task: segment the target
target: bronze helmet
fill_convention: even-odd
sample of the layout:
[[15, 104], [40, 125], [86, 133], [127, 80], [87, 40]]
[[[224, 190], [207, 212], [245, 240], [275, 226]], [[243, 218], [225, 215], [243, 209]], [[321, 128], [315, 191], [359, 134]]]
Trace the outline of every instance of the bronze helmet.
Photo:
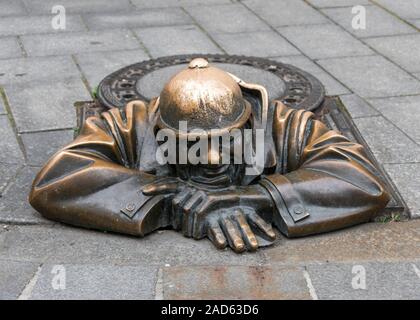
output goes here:
[[195, 58], [189, 64], [188, 68], [173, 76], [164, 87], [159, 98], [159, 104], [160, 116], [158, 122], [159, 128], [169, 128], [175, 131], [179, 134], [185, 134], [179, 132], [179, 121], [187, 121], [188, 131], [195, 129], [200, 129], [204, 130], [209, 134], [211, 129], [223, 132], [242, 127], [249, 118], [251, 113], [251, 108], [249, 103], [243, 97], [240, 87], [233, 77], [226, 72], [220, 69], [209, 65], [208, 61], [203, 58]]

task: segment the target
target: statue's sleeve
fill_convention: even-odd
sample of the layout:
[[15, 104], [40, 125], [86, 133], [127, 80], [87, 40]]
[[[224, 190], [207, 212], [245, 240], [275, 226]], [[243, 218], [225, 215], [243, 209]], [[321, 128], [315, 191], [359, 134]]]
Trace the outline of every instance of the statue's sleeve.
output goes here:
[[276, 102], [273, 124], [273, 135], [275, 147], [277, 154], [277, 166], [274, 174], [268, 175], [261, 179], [261, 183], [270, 193], [275, 203], [277, 209], [274, 215], [274, 223], [281, 232], [290, 237], [302, 236], [329, 231], [368, 221], [376, 214], [385, 207], [389, 200], [389, 196], [378, 176], [376, 169], [368, 159], [364, 148], [359, 144], [350, 141], [345, 137], [337, 132], [329, 129], [321, 122], [315, 119], [311, 112], [287, 108], [280, 102]]
[[139, 156], [148, 128], [149, 117], [147, 107], [143, 102], [137, 101], [127, 105], [124, 113], [115, 107], [97, 117], [91, 117], [86, 120], [79, 136], [71, 143], [56, 153], [47, 163], [38, 174], [34, 180], [29, 198], [31, 205], [45, 217], [49, 219], [84, 227], [124, 233], [141, 236], [155, 229], [165, 223], [161, 220], [162, 196], [147, 197], [142, 194], [141, 190], [144, 185], [154, 182], [157, 178], [153, 175], [138, 170], [140, 160]]

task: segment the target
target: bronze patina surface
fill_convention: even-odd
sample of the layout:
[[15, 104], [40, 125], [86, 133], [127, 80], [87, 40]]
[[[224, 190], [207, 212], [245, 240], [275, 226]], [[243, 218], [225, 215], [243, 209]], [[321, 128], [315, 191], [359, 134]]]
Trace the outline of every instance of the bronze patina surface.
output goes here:
[[[268, 101], [266, 90], [262, 86], [246, 83], [198, 59], [193, 61], [189, 68], [173, 78], [165, 87], [161, 96], [147, 103], [138, 100], [130, 102], [123, 108], [112, 108], [86, 120], [78, 137], [52, 157], [35, 178], [29, 200], [32, 206], [47, 218], [78, 226], [142, 236], [160, 228], [172, 228], [194, 239], [209, 238], [219, 249], [229, 246], [237, 252], [250, 251], [272, 243], [275, 237], [274, 227], [288, 237], [299, 237], [338, 229], [369, 221], [385, 208], [390, 197], [364, 147], [325, 125], [311, 111], [292, 109], [279, 100]], [[157, 143], [155, 133], [160, 123], [175, 131], [173, 124], [186, 120], [206, 130], [211, 126], [221, 130], [256, 128], [264, 129], [264, 166], [262, 174], [252, 176], [244, 174], [244, 164], [176, 164], [160, 165], [156, 160]], [[199, 93], [199, 100], [190, 91], [191, 87]], [[224, 120], [215, 123], [215, 118]]]

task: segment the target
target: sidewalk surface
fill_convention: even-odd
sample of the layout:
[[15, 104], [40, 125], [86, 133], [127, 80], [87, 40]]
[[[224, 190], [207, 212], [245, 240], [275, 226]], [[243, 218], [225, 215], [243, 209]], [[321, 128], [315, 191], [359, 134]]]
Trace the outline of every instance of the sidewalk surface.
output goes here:
[[[66, 30], [52, 29], [52, 9], [57, 0], [0, 0], [0, 299], [128, 298], [133, 299], [189, 298], [370, 299], [420, 299], [420, 218], [420, 192], [420, 0], [174, 0], [89, 0], [59, 0], [66, 10]], [[340, 95], [364, 137], [408, 204], [413, 219], [407, 222], [372, 223], [338, 232], [296, 240], [280, 238], [277, 245], [255, 253], [238, 255], [228, 250], [218, 252], [207, 240], [193, 241], [171, 231], [161, 231], [141, 239], [68, 227], [45, 220], [28, 205], [27, 196], [30, 184], [42, 164], [61, 146], [71, 141], [76, 120], [73, 102], [91, 99], [91, 92], [105, 75], [129, 64], [161, 56], [191, 53], [224, 53], [265, 57], [294, 65], [313, 74], [325, 85], [328, 95]], [[354, 30], [351, 25], [354, 5], [363, 5], [366, 10], [366, 30]]]

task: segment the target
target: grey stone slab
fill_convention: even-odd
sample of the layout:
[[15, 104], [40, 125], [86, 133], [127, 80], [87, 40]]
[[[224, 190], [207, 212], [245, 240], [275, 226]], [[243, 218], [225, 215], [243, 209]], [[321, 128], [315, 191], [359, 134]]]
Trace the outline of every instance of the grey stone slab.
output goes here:
[[[36, 300], [40, 299], [57, 300], [88, 300], [92, 299], [105, 300], [116, 300], [153, 299], [158, 269], [156, 267], [134, 266], [105, 266], [93, 264], [91, 265], [57, 265], [50, 264], [43, 265], [36, 284], [33, 289], [30, 299]], [[60, 288], [54, 280], [54, 277], [65, 274], [63, 279]]]
[[382, 163], [391, 163], [412, 162], [416, 162], [420, 161], [420, 146], [415, 143], [391, 123], [381, 116], [375, 116], [377, 117], [360, 118], [354, 119], [355, 122], [362, 135], [378, 159]]
[[38, 268], [37, 264], [29, 262], [10, 261], [4, 260], [0, 260], [0, 289], [0, 300], [14, 300], [18, 298], [26, 286], [36, 273]]
[[420, 19], [412, 19], [414, 20], [410, 20], [410, 23], [414, 24], [417, 28], [420, 28]]
[[335, 57], [342, 57], [374, 54], [372, 53], [374, 52], [361, 42], [350, 35], [337, 26], [330, 24], [322, 24], [324, 25], [301, 26], [294, 26], [278, 28], [278, 31], [308, 56], [313, 59], [317, 59]]
[[130, 30], [122, 29], [118, 29], [114, 30], [93, 31], [85, 32], [77, 32], [69, 33], [64, 37], [58, 34], [38, 35], [24, 36], [21, 38], [24, 46], [29, 56], [65, 55], [84, 52], [107, 51], [136, 49], [140, 48], [140, 45]]
[[[420, 279], [414, 270], [415, 262], [407, 263], [381, 263], [367, 262], [356, 264], [327, 264], [311, 265], [307, 267], [311, 280], [319, 299], [350, 299], [348, 300], [369, 299], [387, 300], [396, 299], [420, 299]], [[365, 275], [365, 289], [357, 287], [364, 283], [357, 280]]]
[[0, 36], [17, 35], [24, 35], [44, 33], [53, 33], [58, 34], [61, 38], [63, 33], [70, 32], [86, 30], [80, 16], [66, 15], [66, 24], [65, 29], [61, 29], [57, 30], [53, 28], [52, 23], [52, 16], [50, 15], [48, 16], [13, 16], [3, 17], [0, 21]]
[[[30, 205], [28, 201], [28, 196], [30, 189], [30, 187], [36, 174], [39, 170], [39, 168], [28, 167], [24, 167], [13, 181], [7, 187], [2, 194], [0, 201], [0, 222], [3, 223], [34, 224], [41, 223], [50, 223], [49, 221], [42, 218]], [[33, 246], [34, 242], [30, 245]]]
[[189, 25], [187, 26], [159, 27], [139, 29], [135, 29], [136, 33], [153, 57], [157, 57], [169, 55], [200, 53], [221, 53], [221, 50], [211, 41], [209, 37], [198, 28], [195, 26]]
[[375, 4], [376, 3], [384, 7], [398, 16], [404, 18], [412, 18], [410, 19], [420, 18], [420, 2], [417, 0], [406, 0], [402, 1], [388, 0], [375, 0]]
[[388, 119], [394, 123], [399, 128], [419, 144], [420, 144], [420, 128], [418, 124], [420, 123], [420, 96], [409, 96], [405, 97], [400, 97], [380, 99], [372, 99], [368, 101]]
[[26, 13], [25, 6], [21, 0], [12, 0], [14, 1], [6, 0], [0, 0], [0, 16], [19, 15], [27, 14]]
[[86, 23], [90, 30], [99, 30], [115, 28], [149, 27], [158, 26], [187, 24], [192, 23], [192, 19], [182, 10], [179, 8], [162, 8], [160, 9], [146, 9], [139, 11], [134, 11], [127, 13], [116, 13], [86, 14], [84, 17]]
[[228, 299], [289, 299], [311, 299], [307, 285], [304, 277], [302, 268], [298, 267], [262, 266], [222, 266], [167, 267], [163, 269], [163, 299], [215, 299], [219, 300]]
[[281, 0], [283, 1], [272, 0], [264, 1], [263, 5], [260, 0], [246, 0], [242, 2], [271, 25], [271, 26], [276, 27], [292, 25], [318, 24], [323, 23], [327, 23], [328, 21], [321, 13], [302, 1], [290, 0]]
[[325, 88], [328, 95], [337, 95], [349, 93], [350, 91], [346, 88], [330, 75], [312, 61], [304, 56], [300, 55], [298, 56], [294, 56], [275, 58], [277, 61], [295, 66], [311, 74], [321, 81]]
[[319, 60], [318, 63], [325, 69], [353, 91], [363, 97], [381, 97], [405, 95], [416, 94], [420, 93], [420, 82], [416, 79], [395, 65], [380, 56], [365, 56], [361, 57], [354, 57], [330, 59]]
[[5, 38], [0, 38], [0, 59], [15, 58], [21, 57], [22, 55], [22, 51], [19, 44], [17, 40], [17, 38], [11, 37], [7, 37]]
[[87, 1], [83, 0], [62, 0], [58, 1], [54, 0], [24, 0], [27, 8], [30, 13], [38, 13], [51, 14], [52, 7], [56, 5], [61, 5], [65, 7], [67, 13], [76, 13], [99, 12], [108, 12], [129, 11], [133, 9], [133, 5], [131, 4], [129, 0], [109, 1], [107, 0], [91, 0]]
[[132, 3], [137, 7], [141, 9], [144, 8], [154, 8], [169, 7], [190, 6], [194, 5], [198, 6], [214, 4], [227, 4], [232, 2], [229, 0], [156, 0], [152, 1], [148, 0], [131, 0]]
[[0, 64], [0, 86], [4, 86], [9, 84], [14, 85], [20, 83], [28, 83], [42, 81], [48, 81], [60, 79], [64, 77], [76, 77], [80, 78], [80, 73], [70, 56], [66, 56], [64, 57], [51, 57], [23, 58], [2, 60]]
[[370, 45], [380, 53], [387, 57], [394, 62], [402, 67], [406, 70], [410, 72], [420, 72], [420, 55], [415, 53], [418, 53], [420, 49], [420, 34], [415, 34], [413, 35], [403, 35], [390, 37], [386, 37], [366, 39], [366, 43]]
[[2, 98], [0, 98], [0, 115], [3, 115], [7, 113], [5, 108], [4, 103]]
[[55, 131], [39, 132], [22, 134], [21, 136], [25, 149], [27, 157], [27, 164], [41, 166], [54, 154], [62, 147], [69, 143], [73, 140], [74, 130], [58, 130], [60, 131]]
[[359, 5], [368, 5], [370, 4], [369, 0], [308, 0], [309, 3], [318, 8], [331, 7], [345, 7]]
[[278, 34], [272, 31], [262, 31], [260, 32], [255, 32], [236, 34], [218, 34], [214, 36], [214, 39], [225, 49], [228, 54], [233, 54], [265, 57], [293, 55], [299, 54], [299, 51]]
[[351, 33], [360, 38], [366, 37], [394, 35], [412, 33], [418, 32], [414, 28], [381, 8], [376, 6], [365, 6], [366, 12], [366, 29], [354, 29], [352, 26], [353, 17], [356, 15], [352, 13], [352, 8], [333, 8], [322, 10], [327, 15], [334, 21]]
[[90, 96], [81, 79], [70, 78], [55, 81], [32, 83], [30, 85], [22, 84], [5, 87], [6, 94], [19, 132], [59, 129], [74, 127], [76, 122], [75, 109], [73, 105], [75, 101], [88, 100]]
[[186, 9], [193, 17], [205, 30], [211, 34], [222, 33], [236, 33], [245, 32], [266, 31], [270, 30], [269, 26], [263, 22], [254, 14], [241, 4], [230, 4], [228, 5], [206, 6], [201, 6], [187, 7]]
[[76, 59], [89, 83], [92, 88], [96, 87], [104, 77], [117, 70], [128, 65], [149, 59], [148, 55], [142, 50], [125, 50], [123, 51], [115, 51], [99, 52], [85, 53], [76, 55]]
[[347, 110], [350, 114], [352, 118], [356, 118], [374, 116], [379, 115], [378, 111], [376, 110], [360, 97], [354, 94], [350, 94], [352, 95], [344, 95], [340, 97], [340, 98], [344, 104]]
[[11, 164], [15, 163], [16, 164], [23, 163], [24, 159], [13, 129], [11, 125], [7, 115], [0, 115], [0, 137], [1, 135], [0, 144], [0, 162], [5, 163]]
[[6, 233], [3, 240], [0, 244], [0, 255], [5, 259], [10, 259], [22, 261], [46, 261], [55, 264], [85, 264], [153, 266], [178, 265], [188, 266], [197, 265], [258, 265], [263, 263], [263, 257], [261, 252], [253, 253], [247, 253], [239, 255], [228, 249], [218, 251], [208, 239], [196, 240], [184, 237], [180, 233], [168, 230], [155, 232], [143, 238], [139, 238], [72, 227], [60, 224], [51, 226], [23, 226], [15, 227]]
[[0, 163], [0, 195], [1, 197], [1, 193], [13, 179], [15, 176], [17, 172], [20, 167], [20, 165], [14, 164], [10, 164]]
[[420, 183], [419, 185], [420, 177], [420, 163], [408, 163], [406, 164], [385, 164], [384, 166], [386, 170], [391, 177], [393, 181], [396, 185], [399, 191], [406, 202], [410, 210], [410, 214], [412, 218], [420, 218]]

